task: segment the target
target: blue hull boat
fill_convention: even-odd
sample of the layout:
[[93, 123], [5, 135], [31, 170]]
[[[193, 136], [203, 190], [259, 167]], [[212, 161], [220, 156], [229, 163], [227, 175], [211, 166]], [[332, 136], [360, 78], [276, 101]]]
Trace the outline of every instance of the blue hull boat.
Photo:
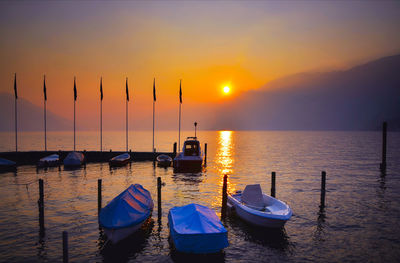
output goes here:
[[140, 184], [136, 184], [130, 186], [111, 201], [108, 205], [101, 209], [99, 216], [99, 222], [109, 240], [115, 244], [121, 240], [129, 236], [139, 229], [151, 214], [154, 206], [150, 192], [142, 187]]
[[82, 165], [84, 161], [84, 156], [82, 153], [78, 152], [70, 152], [64, 160], [63, 162], [65, 167], [77, 167]]
[[190, 204], [185, 206], [172, 208], [169, 212], [168, 219], [171, 238], [176, 249], [181, 252], [201, 254], [212, 253], [216, 253], [229, 246], [227, 238], [227, 231], [224, 227], [214, 211], [207, 207], [196, 204]]

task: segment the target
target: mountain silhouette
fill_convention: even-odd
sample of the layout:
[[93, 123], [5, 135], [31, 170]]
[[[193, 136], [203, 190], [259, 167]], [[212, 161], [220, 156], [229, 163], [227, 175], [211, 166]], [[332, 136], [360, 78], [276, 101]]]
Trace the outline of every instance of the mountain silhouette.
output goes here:
[[400, 55], [395, 55], [372, 61], [346, 70], [320, 73], [302, 73], [289, 76], [269, 82], [259, 90], [245, 92], [232, 101], [221, 106], [217, 113], [218, 118], [214, 124], [214, 129], [251, 130], [374, 130], [380, 129], [382, 121], [389, 121], [389, 130], [400, 130], [400, 76], [398, 72], [400, 68]]

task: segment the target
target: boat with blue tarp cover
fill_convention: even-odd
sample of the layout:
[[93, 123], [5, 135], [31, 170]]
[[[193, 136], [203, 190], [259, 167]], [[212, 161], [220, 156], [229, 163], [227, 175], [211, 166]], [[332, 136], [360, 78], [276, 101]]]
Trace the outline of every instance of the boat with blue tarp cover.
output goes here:
[[50, 155], [40, 159], [37, 165], [39, 167], [43, 167], [58, 166], [59, 164], [59, 155], [57, 154], [54, 154]]
[[154, 205], [150, 192], [144, 188], [139, 184], [130, 185], [130, 186], [111, 201], [108, 205], [101, 209], [99, 216], [99, 222], [108, 238], [114, 244], [127, 237], [139, 229], [144, 222], [148, 219], [152, 212]]
[[70, 152], [64, 160], [64, 162], [63, 160], [64, 166], [71, 167], [76, 167], [82, 165], [84, 161], [84, 155], [80, 152], [72, 151], [74, 152]]
[[11, 171], [16, 169], [16, 162], [3, 158], [0, 158], [0, 171]]
[[227, 235], [227, 231], [224, 227], [214, 211], [207, 207], [197, 204], [190, 204], [182, 207], [173, 207], [169, 212], [168, 219], [171, 238], [176, 249], [181, 252], [202, 254], [209, 253], [216, 253], [229, 246]]

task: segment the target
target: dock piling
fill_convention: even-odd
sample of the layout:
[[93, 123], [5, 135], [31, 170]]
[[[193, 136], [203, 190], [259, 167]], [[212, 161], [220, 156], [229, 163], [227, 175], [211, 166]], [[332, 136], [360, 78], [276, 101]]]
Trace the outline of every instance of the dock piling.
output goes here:
[[222, 198], [221, 214], [221, 218], [222, 220], [225, 219], [226, 215], [227, 205], [227, 175], [225, 174], [223, 178]]
[[176, 156], [177, 152], [177, 144], [178, 143], [174, 142], [173, 147], [173, 155]]
[[39, 179], [39, 198], [38, 203], [39, 215], [39, 219], [40, 233], [43, 233], [44, 235], [44, 192], [43, 179]]
[[162, 213], [161, 202], [161, 188], [162, 186], [161, 177], [157, 177], [157, 194], [158, 210], [158, 219], [161, 220]]
[[68, 263], [69, 260], [68, 255], [68, 232], [64, 231], [63, 230], [62, 235], [63, 243], [62, 241], [63, 249], [63, 263]]
[[273, 172], [271, 174], [271, 196], [275, 198], [276, 196], [276, 174], [277, 173]]
[[382, 163], [380, 164], [380, 168], [381, 170], [385, 170], [386, 168], [386, 161], [387, 137], [387, 122], [383, 122], [382, 133]]
[[326, 172], [324, 171], [322, 171], [321, 176], [321, 194], [320, 199], [321, 197], [320, 202], [320, 209], [323, 209], [325, 206], [325, 201], [326, 185]]
[[207, 164], [207, 143], [205, 143], [204, 151], [205, 153], [205, 162], [204, 160], [206, 166]]
[[102, 207], [102, 179], [98, 179], [98, 213], [99, 215]]

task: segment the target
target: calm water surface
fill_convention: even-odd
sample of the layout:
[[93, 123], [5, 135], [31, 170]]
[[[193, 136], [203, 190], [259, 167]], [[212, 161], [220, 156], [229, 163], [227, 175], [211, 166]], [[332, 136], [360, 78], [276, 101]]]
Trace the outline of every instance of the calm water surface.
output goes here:
[[[88, 164], [85, 169], [70, 171], [56, 168], [36, 171], [35, 166], [21, 166], [16, 173], [0, 173], [0, 262], [53, 262], [62, 260], [62, 231], [69, 231], [69, 252], [71, 262], [151, 262], [225, 261], [230, 262], [339, 262], [343, 261], [366, 262], [400, 262], [400, 133], [388, 133], [388, 167], [386, 176], [382, 178], [379, 169], [381, 146], [381, 134], [377, 132], [220, 132], [199, 132], [200, 141], [208, 143], [208, 164], [204, 172], [196, 175], [184, 174], [174, 174], [172, 169], [154, 168], [151, 162], [133, 162], [130, 166], [110, 170], [107, 163]], [[294, 214], [283, 230], [275, 231], [254, 228], [244, 223], [233, 215], [228, 217], [224, 224], [228, 230], [229, 246], [222, 253], [206, 257], [181, 255], [170, 247], [167, 215], [170, 208], [194, 202], [209, 206], [220, 216], [223, 174], [228, 174], [229, 191], [243, 189], [246, 184], [260, 183], [265, 193], [270, 191], [270, 171], [277, 171], [277, 197], [290, 205]], [[150, 191], [156, 204], [157, 177], [161, 177], [165, 185], [162, 190], [162, 220], [158, 223], [156, 206], [151, 219], [136, 235], [115, 247], [106, 242], [97, 222], [97, 179], [103, 179], [103, 206], [131, 184], [140, 183]], [[39, 232], [37, 199], [39, 177], [45, 181], [45, 236], [41, 239]], [[20, 140], [20, 150], [41, 150], [43, 142], [41, 133], [22, 133]], [[49, 133], [49, 149], [72, 149], [72, 138], [70, 133]], [[131, 149], [139, 151], [151, 150], [151, 132], [140, 132], [130, 135]], [[86, 132], [78, 136], [78, 149], [98, 150], [98, 133]], [[156, 137], [157, 149], [170, 152], [176, 138], [176, 132], [159, 132]], [[124, 133], [110, 132], [105, 134], [105, 149], [124, 150]], [[327, 187], [326, 210], [319, 212], [320, 174], [323, 169], [327, 172]], [[13, 150], [13, 134], [0, 133], [0, 151]]]

